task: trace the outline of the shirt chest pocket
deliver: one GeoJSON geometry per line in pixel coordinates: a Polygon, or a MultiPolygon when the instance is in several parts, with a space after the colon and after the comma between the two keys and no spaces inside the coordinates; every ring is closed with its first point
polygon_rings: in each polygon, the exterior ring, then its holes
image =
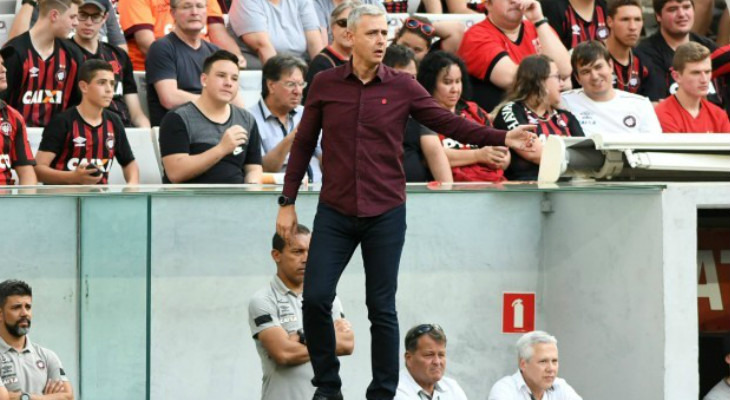
{"type": "Polygon", "coordinates": [[[363,99],[359,106],[359,112],[358,127],[360,130],[357,137],[367,140],[382,140],[390,129],[398,123],[402,124],[404,119],[398,117],[404,113],[402,109],[406,103],[398,99],[387,96],[371,93],[363,96],[363,99]]]}

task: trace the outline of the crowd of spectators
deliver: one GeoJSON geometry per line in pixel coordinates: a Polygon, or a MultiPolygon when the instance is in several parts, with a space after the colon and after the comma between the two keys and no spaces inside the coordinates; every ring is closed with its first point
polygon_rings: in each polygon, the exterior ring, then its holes
{"type": "MultiPolygon", "coordinates": [[[[238,69],[262,69],[261,100],[253,104],[244,104],[236,80],[230,89],[231,112],[253,123],[245,130],[247,154],[252,143],[259,143],[261,154],[240,165],[258,162],[263,173],[283,173],[311,85],[320,71],[347,64],[352,52],[352,38],[347,29],[349,12],[360,3],[372,4],[389,12],[407,12],[407,1],[351,0],[239,0],[230,1],[173,0],[23,0],[0,53],[6,78],[2,80],[3,148],[5,183],[12,183],[10,168],[15,167],[21,183],[36,182],[29,174],[49,176],[33,158],[45,158],[52,142],[56,157],[69,142],[80,161],[65,164],[51,158],[49,166],[70,173],[79,165],[95,165],[102,173],[49,183],[105,183],[109,165],[99,165],[101,150],[91,148],[98,141],[110,147],[104,164],[118,155],[123,166],[135,156],[113,147],[124,143],[124,127],[163,127],[168,111],[182,107],[207,115],[197,105],[204,88],[206,60],[221,49],[232,55],[238,69]],[[79,79],[83,64],[92,58],[106,61],[113,74],[111,101],[102,115],[114,122],[100,141],[90,137],[98,128],[83,111],[82,85],[88,88],[95,76],[79,79]],[[43,127],[43,147],[36,156],[28,149],[25,127],[43,127]],[[147,99],[141,99],[132,73],[145,71],[147,99]],[[142,103],[147,103],[150,115],[144,115],[142,103]],[[59,115],[65,115],[67,123],[57,123],[59,115]]],[[[485,13],[485,18],[468,29],[465,20],[430,20],[424,13],[403,18],[385,55],[385,64],[415,76],[440,107],[483,125],[506,129],[522,124],[536,125],[538,135],[583,136],[598,134],[721,133],[729,131],[730,89],[730,33],[721,25],[729,19],[723,15],[714,40],[708,38],[707,0],[653,0],[657,31],[645,37],[644,11],[639,0],[526,0],[422,1],[418,9],[430,13],[485,13]]],[[[404,167],[408,181],[478,181],[535,180],[542,148],[523,153],[497,146],[478,149],[429,130],[412,120],[404,127],[404,167]]],[[[166,150],[195,147],[193,135],[183,143],[171,143],[167,134],[171,125],[183,132],[177,117],[160,138],[166,150]]],[[[322,181],[320,150],[312,159],[306,181],[322,181]]],[[[261,179],[246,179],[245,169],[238,178],[202,179],[210,183],[257,182],[261,179]]],[[[204,139],[207,148],[222,143],[225,129],[204,139]]],[[[195,179],[170,179],[167,161],[164,181],[189,182],[195,179]]]]}

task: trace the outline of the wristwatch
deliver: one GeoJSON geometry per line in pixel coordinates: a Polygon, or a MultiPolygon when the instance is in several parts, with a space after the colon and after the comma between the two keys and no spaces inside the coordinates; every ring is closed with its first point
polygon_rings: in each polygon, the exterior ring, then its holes
{"type": "Polygon", "coordinates": [[[299,337],[299,342],[304,345],[306,345],[306,338],[305,333],[303,329],[299,329],[297,332],[297,333],[299,337]]]}
{"type": "Polygon", "coordinates": [[[279,195],[278,202],[279,206],[284,206],[293,205],[295,204],[295,200],[283,195],[281,195],[280,197],[279,195]]]}
{"type": "Polygon", "coordinates": [[[22,393],[20,396],[20,400],[31,400],[31,398],[29,394],[27,393],[22,393]]]}

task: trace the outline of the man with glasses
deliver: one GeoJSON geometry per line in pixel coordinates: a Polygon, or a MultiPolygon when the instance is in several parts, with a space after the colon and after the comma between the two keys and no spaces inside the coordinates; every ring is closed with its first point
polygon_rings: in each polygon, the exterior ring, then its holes
{"type": "Polygon", "coordinates": [[[78,8],[83,0],[41,0],[39,4],[40,17],[37,23],[28,31],[9,41],[1,51],[7,70],[8,89],[0,95],[9,105],[19,111],[29,127],[44,127],[49,123],[53,116],[79,103],[80,97],[77,87],[77,75],[84,58],[77,48],[65,39],[78,24],[78,8]]]}
{"type": "Polygon", "coordinates": [[[137,91],[137,87],[133,74],[133,68],[129,57],[124,50],[116,46],[100,41],[100,30],[110,14],[111,6],[108,0],[85,0],[79,10],[79,25],[71,42],[76,44],[86,59],[101,59],[107,61],[113,67],[115,80],[114,97],[108,109],[119,115],[125,127],[150,127],[150,122],[143,113],[137,91]]]}
{"type": "Polygon", "coordinates": [[[512,375],[504,377],[495,383],[489,393],[488,400],[583,400],[565,380],[558,377],[559,364],[557,342],[556,338],[543,331],[532,331],[519,338],[516,344],[518,359],[518,371],[512,375]]]}
{"type": "MultiPolygon", "coordinates": [[[[202,89],[200,79],[203,61],[220,48],[204,39],[204,31],[207,12],[206,0],[171,0],[170,4],[174,25],[172,32],[157,40],[151,45],[145,61],[146,69],[146,79],[148,86],[148,101],[150,117],[152,126],[159,126],[162,119],[169,110],[186,103],[197,99],[202,89]]],[[[243,98],[236,95],[231,102],[238,107],[244,107],[243,98]]],[[[216,3],[212,0],[208,3],[216,3]]]]}
{"type": "MultiPolygon", "coordinates": [[[[302,94],[306,84],[304,77],[308,71],[305,61],[290,55],[276,55],[267,61],[262,71],[262,99],[247,109],[254,115],[261,136],[263,157],[262,162],[264,172],[285,172],[289,154],[304,108],[301,104],[302,94]]],[[[320,161],[321,149],[319,145],[308,166],[307,175],[308,182],[320,182],[322,178],[320,161]]]]}
{"type": "Polygon", "coordinates": [[[467,397],[460,385],[453,379],[444,376],[446,365],[446,350],[447,338],[442,328],[435,324],[421,324],[410,329],[405,337],[405,369],[401,370],[398,387],[395,400],[466,400],[467,397]]]}
{"type": "Polygon", "coordinates": [[[256,121],[248,111],[230,104],[238,91],[238,79],[237,56],[224,50],[218,50],[203,61],[201,80],[203,89],[200,96],[168,113],[161,123],[159,143],[164,170],[163,183],[241,184],[246,183],[261,183],[261,144],[256,121]]]}

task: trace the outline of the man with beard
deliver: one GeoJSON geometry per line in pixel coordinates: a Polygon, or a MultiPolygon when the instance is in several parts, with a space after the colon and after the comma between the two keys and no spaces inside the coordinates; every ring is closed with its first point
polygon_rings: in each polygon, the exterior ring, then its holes
{"type": "MultiPolygon", "coordinates": [[[[65,373],[59,358],[54,352],[30,341],[27,335],[31,327],[32,313],[32,289],[27,283],[17,280],[6,280],[0,284],[0,378],[10,395],[9,400],[73,400],[74,396],[72,387],[65,373]]],[[[4,397],[0,388],[0,400],[4,397]]]]}
{"type": "Polygon", "coordinates": [[[523,399],[546,400],[578,400],[582,399],[565,380],[557,377],[559,368],[558,351],[556,338],[543,331],[533,331],[524,335],[517,341],[516,345],[518,356],[518,371],[514,374],[503,378],[496,382],[489,393],[488,400],[514,400],[523,399]]]}

